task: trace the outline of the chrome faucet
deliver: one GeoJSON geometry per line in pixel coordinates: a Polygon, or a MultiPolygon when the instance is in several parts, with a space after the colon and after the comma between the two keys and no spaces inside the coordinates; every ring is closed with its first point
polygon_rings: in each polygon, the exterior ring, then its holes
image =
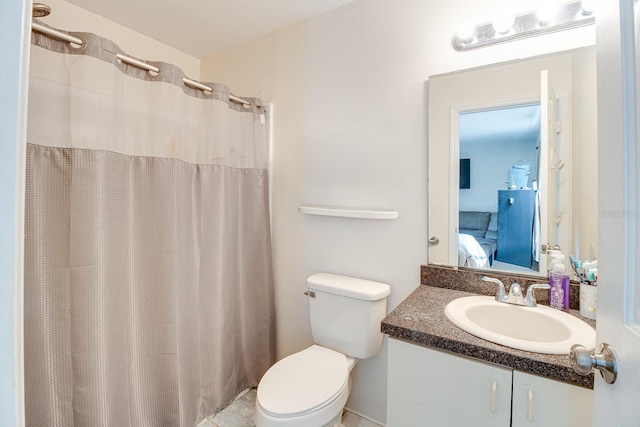
{"type": "Polygon", "coordinates": [[[538,284],[533,284],[528,286],[526,295],[525,300],[525,305],[529,306],[530,307],[535,307],[537,306],[537,302],[535,296],[535,289],[549,289],[550,285],[547,283],[542,283],[538,284]]]}
{"type": "Polygon", "coordinates": [[[498,285],[498,290],[495,297],[495,300],[501,302],[506,302],[507,298],[507,296],[503,282],[498,279],[485,276],[482,276],[482,280],[490,282],[495,283],[498,285]]]}
{"type": "Polygon", "coordinates": [[[536,307],[537,303],[535,297],[534,289],[549,289],[549,284],[536,284],[530,285],[527,289],[526,296],[523,296],[521,285],[514,282],[510,287],[507,295],[503,282],[498,279],[485,276],[482,276],[482,280],[498,284],[498,290],[495,297],[496,301],[512,304],[532,307],[536,307]]]}

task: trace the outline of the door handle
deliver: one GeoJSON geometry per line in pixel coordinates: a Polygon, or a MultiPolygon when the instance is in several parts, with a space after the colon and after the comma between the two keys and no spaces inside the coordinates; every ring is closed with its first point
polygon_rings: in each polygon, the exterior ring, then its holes
{"type": "Polygon", "coordinates": [[[606,343],[602,343],[597,352],[593,351],[589,352],[584,346],[577,344],[572,346],[570,352],[570,362],[575,372],[581,375],[589,375],[594,368],[599,370],[602,377],[609,384],[613,384],[617,378],[617,360],[613,348],[606,343]]]}
{"type": "Polygon", "coordinates": [[[497,401],[497,381],[493,380],[491,384],[491,400],[490,409],[492,413],[495,413],[496,409],[497,401]]]}
{"type": "Polygon", "coordinates": [[[533,422],[534,414],[534,398],[533,389],[528,387],[527,392],[527,419],[530,423],[533,422]]]}
{"type": "Polygon", "coordinates": [[[429,247],[430,246],[437,246],[439,243],[439,238],[435,236],[431,236],[428,240],[429,247]]]}

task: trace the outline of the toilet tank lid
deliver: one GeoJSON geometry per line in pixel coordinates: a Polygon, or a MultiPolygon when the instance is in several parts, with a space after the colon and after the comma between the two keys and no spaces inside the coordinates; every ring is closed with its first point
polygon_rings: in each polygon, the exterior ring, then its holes
{"type": "Polygon", "coordinates": [[[388,284],[362,279],[346,276],[328,273],[316,273],[307,278],[307,288],[319,291],[364,300],[368,300],[373,301],[382,299],[390,295],[391,289],[388,284]]]}

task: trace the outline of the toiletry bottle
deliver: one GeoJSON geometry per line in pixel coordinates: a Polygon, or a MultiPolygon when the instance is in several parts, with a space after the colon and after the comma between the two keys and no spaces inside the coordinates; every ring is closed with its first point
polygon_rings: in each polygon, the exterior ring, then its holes
{"type": "Polygon", "coordinates": [[[569,310],[570,279],[563,264],[560,262],[554,265],[553,268],[549,275],[549,283],[550,287],[549,292],[549,305],[554,308],[564,310],[569,310]]]}
{"type": "Polygon", "coordinates": [[[554,265],[560,262],[563,262],[564,258],[564,254],[562,254],[560,250],[554,250],[556,249],[552,250],[548,250],[549,261],[548,266],[548,274],[550,275],[553,270],[554,265]]]}

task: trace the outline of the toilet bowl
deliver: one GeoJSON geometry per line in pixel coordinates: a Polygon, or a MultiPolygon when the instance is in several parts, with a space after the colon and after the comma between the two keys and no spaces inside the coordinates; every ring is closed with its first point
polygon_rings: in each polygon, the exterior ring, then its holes
{"type": "Polygon", "coordinates": [[[348,398],[350,389],[349,375],[357,360],[341,353],[315,345],[279,361],[265,375],[258,386],[254,419],[258,427],[269,427],[273,426],[284,427],[294,426],[325,427],[340,426],[342,412],[348,398]]]}
{"type": "Polygon", "coordinates": [[[391,289],[387,284],[327,273],[316,273],[307,279],[307,292],[311,330],[314,344],[304,350],[284,358],[271,367],[259,382],[254,413],[254,420],[257,427],[340,427],[343,410],[350,393],[350,373],[358,360],[375,356],[380,350],[382,343],[380,323],[386,313],[386,301],[391,289]]]}

